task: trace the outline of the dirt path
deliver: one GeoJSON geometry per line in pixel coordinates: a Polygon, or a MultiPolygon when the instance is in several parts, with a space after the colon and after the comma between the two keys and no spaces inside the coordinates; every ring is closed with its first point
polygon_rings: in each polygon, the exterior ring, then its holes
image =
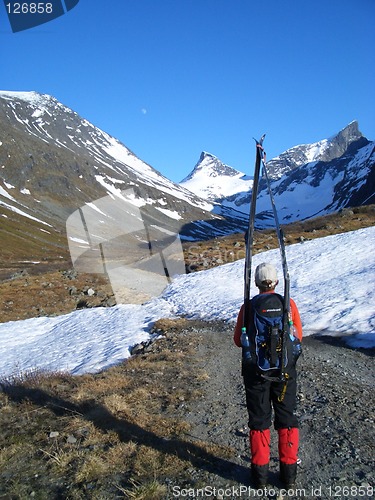
{"type": "MultiPolygon", "coordinates": [[[[303,355],[299,360],[298,413],[300,424],[300,461],[296,491],[288,498],[372,498],[374,482],[374,390],[373,351],[362,351],[350,349],[339,341],[326,337],[305,337],[303,355]]],[[[277,498],[277,492],[281,486],[278,480],[277,434],[272,428],[272,437],[269,491],[265,495],[250,489],[247,414],[240,370],[240,349],[234,346],[232,339],[233,326],[219,323],[202,328],[191,328],[197,340],[197,360],[199,368],[204,370],[209,377],[201,383],[202,395],[195,407],[187,409],[184,416],[192,425],[190,440],[202,440],[230,447],[235,450],[230,471],[220,471],[216,474],[192,471],[192,475],[199,476],[200,483],[209,487],[214,494],[205,498],[244,498],[277,498]]],[[[190,497],[198,492],[190,491],[190,497]]]]}

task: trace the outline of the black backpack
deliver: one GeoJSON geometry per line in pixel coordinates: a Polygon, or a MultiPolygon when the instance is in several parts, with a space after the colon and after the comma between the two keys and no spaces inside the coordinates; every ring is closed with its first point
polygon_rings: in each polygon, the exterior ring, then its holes
{"type": "Polygon", "coordinates": [[[251,306],[250,323],[248,330],[250,358],[253,365],[255,362],[260,372],[267,377],[277,377],[281,376],[281,369],[283,368],[286,373],[291,367],[294,367],[301,352],[301,342],[291,333],[284,338],[286,344],[283,349],[283,332],[284,300],[281,295],[274,293],[258,294],[251,299],[251,306]],[[282,366],[282,358],[284,352],[284,365],[282,366]]]}

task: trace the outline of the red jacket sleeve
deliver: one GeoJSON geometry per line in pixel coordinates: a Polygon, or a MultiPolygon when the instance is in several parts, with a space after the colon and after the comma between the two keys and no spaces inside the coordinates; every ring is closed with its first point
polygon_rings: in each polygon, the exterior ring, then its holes
{"type": "Polygon", "coordinates": [[[302,324],[299,312],[297,307],[293,299],[290,299],[291,315],[292,321],[298,335],[299,340],[302,341],[303,332],[302,331],[302,324]]]}
{"type": "Polygon", "coordinates": [[[234,342],[236,346],[241,347],[242,347],[240,338],[241,336],[242,327],[243,323],[243,310],[244,306],[242,305],[238,315],[237,321],[234,333],[234,342]]]}

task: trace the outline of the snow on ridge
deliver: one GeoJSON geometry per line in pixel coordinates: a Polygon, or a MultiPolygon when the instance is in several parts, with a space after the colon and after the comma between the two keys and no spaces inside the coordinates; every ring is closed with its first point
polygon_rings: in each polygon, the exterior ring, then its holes
{"type": "MultiPolygon", "coordinates": [[[[185,201],[191,202],[191,191],[182,188],[163,176],[142,160],[136,156],[125,146],[114,138],[110,137],[110,146],[103,149],[117,161],[134,170],[144,178],[145,182],[151,182],[162,191],[185,201]]],[[[208,203],[204,199],[199,201],[195,201],[194,205],[198,206],[204,210],[209,211],[212,209],[212,205],[208,203]]]]}
{"type": "MultiPolygon", "coordinates": [[[[0,200],[0,205],[18,214],[47,226],[52,227],[51,225],[46,222],[41,220],[42,219],[37,218],[15,206],[0,200]]],[[[10,201],[17,204],[26,209],[29,208],[20,203],[13,197],[0,185],[0,196],[6,198],[10,201]]],[[[30,191],[24,187],[20,192],[26,195],[30,195],[30,191]]],[[[15,187],[8,183],[4,182],[4,185],[9,189],[15,189],[15,187]]]]}
{"type": "Polygon", "coordinates": [[[306,158],[309,163],[313,162],[322,155],[329,146],[330,142],[326,139],[321,141],[314,143],[309,146],[305,145],[305,150],[304,152],[306,156],[306,158]]]}
{"type": "Polygon", "coordinates": [[[176,211],[174,211],[160,207],[156,207],[154,208],[170,218],[177,220],[181,220],[182,218],[178,212],[176,211]]]}
{"type": "MultiPolygon", "coordinates": [[[[0,196],[2,196],[9,199],[10,200],[16,202],[16,201],[4,188],[0,186],[0,196]]],[[[4,183],[7,188],[10,189],[14,188],[14,186],[12,186],[6,183],[4,183]]]]}
{"type": "Polygon", "coordinates": [[[104,138],[108,141],[108,145],[102,145],[103,150],[110,156],[120,163],[137,171],[143,174],[146,172],[153,177],[158,177],[157,173],[148,165],[137,157],[124,145],[116,139],[104,133],[104,138]]]}
{"type": "Polygon", "coordinates": [[[319,160],[319,159],[329,147],[331,143],[331,139],[324,139],[315,143],[307,144],[300,144],[289,148],[277,156],[271,159],[268,163],[276,161],[280,161],[286,155],[293,156],[293,162],[297,167],[302,165],[306,163],[310,163],[319,160]],[[298,155],[299,150],[304,154],[298,155]]]}
{"type": "MultiPolygon", "coordinates": [[[[0,98],[3,98],[7,100],[12,100],[16,99],[21,100],[25,102],[35,108],[32,114],[32,117],[40,121],[42,116],[46,113],[53,116],[49,109],[50,109],[52,102],[55,107],[60,107],[65,110],[67,110],[70,108],[67,108],[56,99],[52,96],[48,94],[42,94],[38,92],[34,91],[0,91],[0,98]]],[[[24,122],[28,125],[28,119],[24,122]]],[[[19,118],[16,116],[17,120],[19,118]]]]}
{"type": "Polygon", "coordinates": [[[19,99],[27,102],[33,104],[38,104],[40,101],[45,99],[45,97],[41,94],[37,92],[33,91],[4,91],[0,90],[0,97],[12,99],[19,99]]]}

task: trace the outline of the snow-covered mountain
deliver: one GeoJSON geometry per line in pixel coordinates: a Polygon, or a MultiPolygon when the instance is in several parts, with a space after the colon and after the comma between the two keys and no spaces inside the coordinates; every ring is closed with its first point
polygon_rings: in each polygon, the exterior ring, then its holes
{"type": "Polygon", "coordinates": [[[231,196],[240,192],[247,192],[252,189],[253,180],[244,174],[229,166],[224,164],[215,156],[207,152],[202,152],[198,161],[192,172],[186,178],[180,182],[180,185],[201,197],[211,201],[218,202],[222,199],[231,196]]]}
{"type": "MultiPolygon", "coordinates": [[[[0,148],[1,169],[2,179],[15,187],[11,192],[16,198],[18,192],[33,199],[46,193],[64,199],[60,210],[50,215],[58,215],[85,201],[88,193],[91,201],[100,193],[118,195],[124,188],[133,187],[145,205],[152,203],[144,191],[148,188],[156,190],[169,197],[169,210],[174,203],[177,213],[181,202],[181,213],[185,204],[191,205],[204,211],[210,211],[211,205],[176,185],[140,159],[119,141],[102,131],[50,96],[31,92],[0,92],[0,123],[2,134],[2,142],[0,148]],[[12,146],[17,142],[17,150],[12,146]]],[[[166,202],[156,196],[153,203],[160,208],[165,207],[166,202]]],[[[43,199],[38,199],[38,203],[45,204],[43,199]]]]}
{"type": "MultiPolygon", "coordinates": [[[[27,228],[34,246],[50,248],[53,235],[65,233],[65,223],[72,213],[89,204],[100,211],[95,203],[107,196],[111,199],[122,199],[134,205],[151,224],[157,224],[185,237],[201,239],[209,235],[225,234],[237,228],[237,220],[229,221],[215,214],[211,203],[166,178],[139,158],[123,144],[98,128],[52,97],[34,92],[16,92],[0,91],[0,212],[5,233],[13,240],[15,232],[24,234],[27,228]]],[[[62,245],[61,237],[56,245],[62,245]]]]}
{"type": "MultiPolygon", "coordinates": [[[[73,213],[81,226],[73,239],[80,245],[91,246],[87,233],[87,221],[83,220],[83,210],[90,211],[97,225],[113,227],[113,209],[119,199],[135,207],[129,216],[151,227],[159,227],[187,239],[198,240],[240,231],[246,228],[252,183],[251,178],[223,163],[210,153],[203,153],[191,174],[180,184],[175,184],[140,159],[123,144],[95,126],[52,97],[34,92],[16,92],[0,91],[0,219],[3,238],[3,260],[25,259],[58,258],[67,255],[66,223],[73,213]]],[[[353,122],[335,136],[317,143],[293,147],[268,162],[276,202],[282,222],[299,220],[334,211],[347,206],[374,202],[374,143],[369,141],[359,132],[357,123],[353,122]]],[[[261,178],[258,208],[258,227],[270,225],[270,208],[264,180],[261,178]]]]}
{"type": "MultiPolygon", "coordinates": [[[[285,223],[298,220],[302,220],[331,213],[344,208],[368,204],[375,202],[375,142],[369,142],[363,137],[349,145],[342,155],[327,161],[318,159],[298,167],[288,174],[284,175],[272,183],[272,189],[277,204],[280,220],[285,223]]],[[[265,188],[259,193],[258,216],[266,226],[270,215],[269,198],[265,188]]]]}
{"type": "Polygon", "coordinates": [[[282,153],[268,162],[268,168],[271,179],[278,179],[296,168],[318,161],[329,162],[338,158],[347,153],[349,146],[352,144],[365,139],[359,130],[357,121],[353,121],[337,134],[327,139],[324,139],[314,143],[295,146],[282,153]]]}
{"type": "MultiPolygon", "coordinates": [[[[295,146],[267,162],[273,193],[281,222],[285,223],[330,213],[346,207],[375,203],[375,142],[369,142],[358,129],[358,124],[355,120],[333,137],[311,144],[295,146]]],[[[203,154],[192,172],[181,184],[215,204],[213,210],[220,214],[239,213],[248,214],[251,195],[252,181],[242,173],[228,166],[222,167],[220,160],[212,155],[203,154]]],[[[257,210],[257,227],[266,227],[274,224],[265,179],[260,180],[257,210]]]]}

